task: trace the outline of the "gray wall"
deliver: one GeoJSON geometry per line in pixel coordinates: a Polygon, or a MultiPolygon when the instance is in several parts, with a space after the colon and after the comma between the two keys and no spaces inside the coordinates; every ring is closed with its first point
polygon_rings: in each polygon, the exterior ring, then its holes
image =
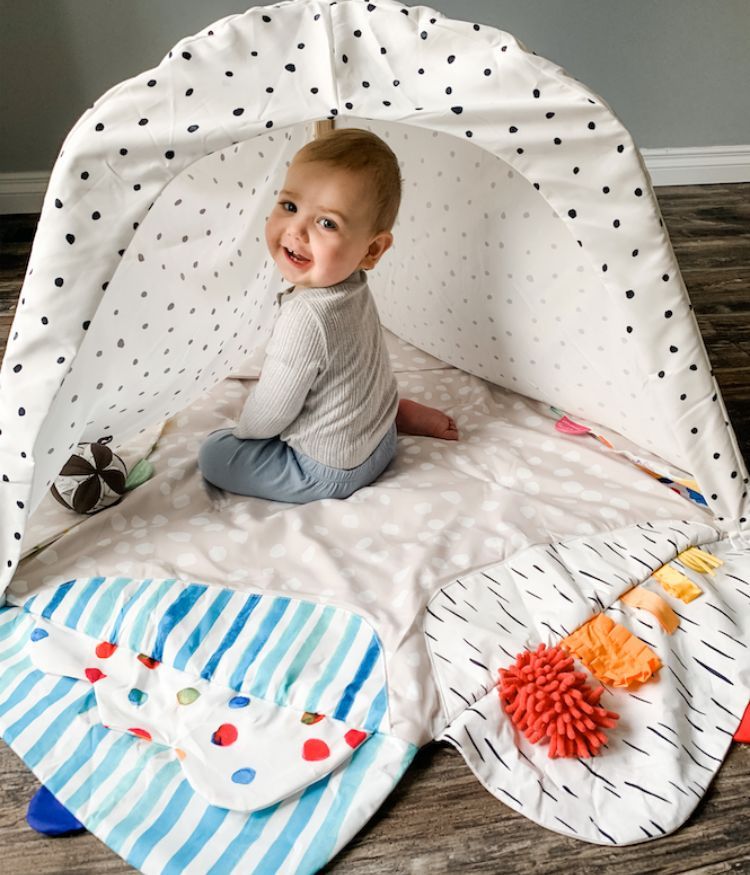
{"type": "MultiPolygon", "coordinates": [[[[449,16],[492,25],[513,34],[531,50],[556,62],[599,94],[628,128],[641,148],[750,144],[750,0],[474,0],[435,0],[427,4],[449,16]]],[[[0,0],[0,172],[50,171],[68,130],[88,107],[111,86],[156,65],[179,39],[197,32],[214,21],[256,5],[272,5],[241,0],[0,0]]]]}

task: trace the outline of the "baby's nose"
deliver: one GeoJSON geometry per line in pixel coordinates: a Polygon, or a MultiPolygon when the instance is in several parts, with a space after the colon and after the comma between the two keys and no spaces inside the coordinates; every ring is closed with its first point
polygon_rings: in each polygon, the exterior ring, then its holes
{"type": "Polygon", "coordinates": [[[292,233],[295,238],[298,238],[303,240],[307,240],[309,235],[307,224],[304,220],[300,220],[292,224],[292,233]]]}

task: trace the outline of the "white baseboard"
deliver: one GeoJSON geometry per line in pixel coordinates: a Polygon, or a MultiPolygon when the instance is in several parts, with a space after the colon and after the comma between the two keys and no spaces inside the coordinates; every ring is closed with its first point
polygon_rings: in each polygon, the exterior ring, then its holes
{"type": "Polygon", "coordinates": [[[40,213],[44,196],[49,182],[50,172],[22,172],[20,173],[0,173],[0,214],[27,213],[40,213]]]}
{"type": "Polygon", "coordinates": [[[729,146],[641,149],[642,154],[654,186],[731,183],[750,182],[750,145],[729,146]]]}
{"type": "MultiPolygon", "coordinates": [[[[750,182],[750,145],[729,146],[640,149],[654,186],[709,184],[750,182]]],[[[50,176],[49,172],[22,172],[18,173],[0,173],[0,214],[27,213],[40,213],[50,176]]]]}

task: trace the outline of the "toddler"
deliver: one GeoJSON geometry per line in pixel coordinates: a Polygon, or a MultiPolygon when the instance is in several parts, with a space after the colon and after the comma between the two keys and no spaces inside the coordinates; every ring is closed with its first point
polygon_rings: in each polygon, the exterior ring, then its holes
{"type": "Polygon", "coordinates": [[[401,199],[401,180],[396,156],[382,139],[361,129],[335,129],[308,143],[295,154],[264,230],[267,247],[286,282],[293,284],[275,296],[279,308],[258,382],[249,393],[235,428],[216,429],[200,447],[198,462],[203,477],[217,487],[234,493],[301,504],[323,498],[344,498],[373,481],[386,469],[396,452],[397,432],[458,440],[455,421],[439,411],[400,397],[366,275],[393,243],[392,232],[401,199]]]}

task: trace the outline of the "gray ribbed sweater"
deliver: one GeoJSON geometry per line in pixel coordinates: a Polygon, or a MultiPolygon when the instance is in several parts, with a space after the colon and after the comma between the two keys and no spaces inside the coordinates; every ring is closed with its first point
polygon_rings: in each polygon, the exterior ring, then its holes
{"type": "Polygon", "coordinates": [[[344,469],[358,466],[371,454],[393,423],[398,409],[397,385],[383,339],[378,312],[367,282],[367,273],[360,268],[339,284],[323,288],[299,288],[292,286],[277,295],[278,312],[258,382],[250,391],[233,434],[239,438],[265,438],[278,436],[296,450],[326,465],[344,469]]]}

